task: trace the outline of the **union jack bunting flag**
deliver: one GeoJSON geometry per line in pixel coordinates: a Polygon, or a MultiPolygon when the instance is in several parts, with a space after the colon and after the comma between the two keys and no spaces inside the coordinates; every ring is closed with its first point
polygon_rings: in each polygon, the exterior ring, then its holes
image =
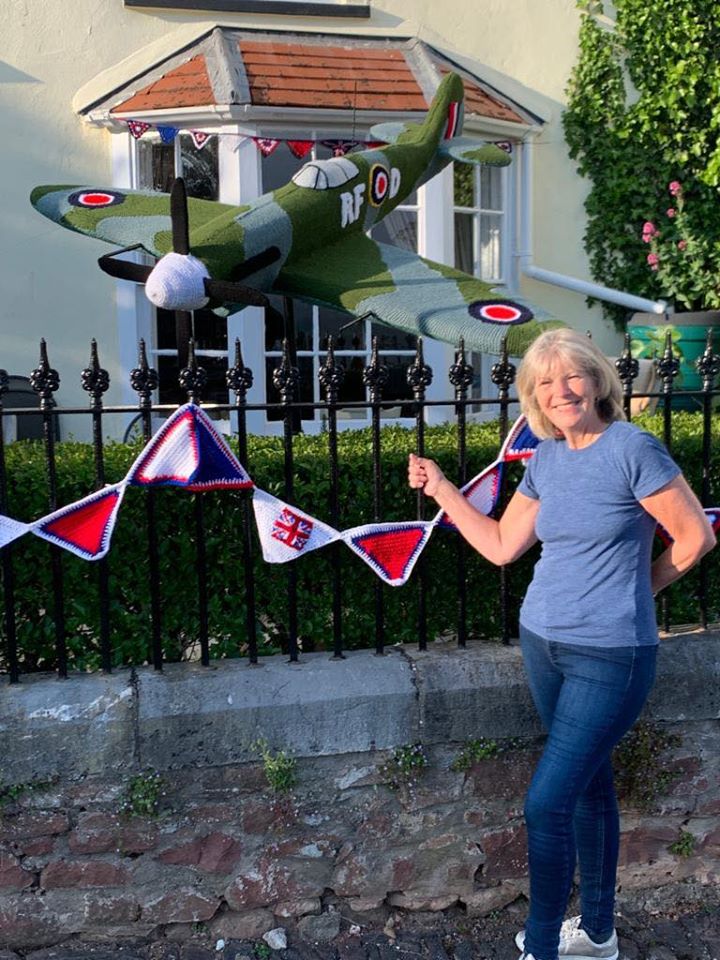
{"type": "Polygon", "coordinates": [[[339,539],[340,533],[325,523],[282,501],[263,490],[256,488],[253,493],[253,506],[263,557],[267,562],[276,563],[287,562],[339,539]]]}

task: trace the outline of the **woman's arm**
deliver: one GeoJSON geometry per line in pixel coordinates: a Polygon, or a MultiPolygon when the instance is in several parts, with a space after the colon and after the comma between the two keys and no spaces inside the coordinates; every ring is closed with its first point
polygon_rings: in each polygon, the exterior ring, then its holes
{"type": "Polygon", "coordinates": [[[539,502],[520,493],[515,493],[499,522],[479,512],[444,475],[434,461],[411,454],[408,467],[408,483],[414,489],[422,488],[426,495],[433,497],[473,548],[494,564],[503,565],[516,559],[528,550],[537,540],[535,533],[535,521],[539,507],[539,502]]]}
{"type": "Polygon", "coordinates": [[[699,501],[681,474],[653,494],[641,500],[639,504],[673,537],[673,542],[652,564],[652,589],[655,594],[682,576],[716,545],[716,537],[699,501]]]}

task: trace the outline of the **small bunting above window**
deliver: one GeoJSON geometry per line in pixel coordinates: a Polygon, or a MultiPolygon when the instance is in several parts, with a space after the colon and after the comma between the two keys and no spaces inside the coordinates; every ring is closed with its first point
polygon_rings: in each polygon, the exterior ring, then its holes
{"type": "Polygon", "coordinates": [[[312,149],[315,143],[315,140],[287,140],[286,143],[292,154],[298,159],[303,159],[312,149]]]}
{"type": "Polygon", "coordinates": [[[253,137],[253,140],[264,157],[268,157],[275,151],[281,140],[273,138],[253,137]]]}
{"type": "Polygon", "coordinates": [[[199,150],[203,148],[211,137],[211,135],[203,131],[195,130],[191,130],[189,133],[192,139],[194,146],[199,150]]]}
{"type": "Polygon", "coordinates": [[[151,125],[143,121],[132,120],[128,120],[127,123],[129,131],[135,140],[139,139],[150,129],[151,125]]]}
{"type": "Polygon", "coordinates": [[[162,143],[167,144],[173,143],[179,131],[175,126],[156,126],[162,143]]]}

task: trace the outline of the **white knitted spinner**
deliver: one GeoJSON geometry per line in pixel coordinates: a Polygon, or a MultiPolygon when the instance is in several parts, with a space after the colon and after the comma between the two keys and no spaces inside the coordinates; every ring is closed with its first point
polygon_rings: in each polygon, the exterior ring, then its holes
{"type": "Polygon", "coordinates": [[[209,278],[209,274],[204,264],[194,256],[171,252],[162,257],[154,267],[145,285],[146,296],[155,306],[168,310],[192,311],[206,306],[209,300],[204,287],[204,280],[209,278]]]}

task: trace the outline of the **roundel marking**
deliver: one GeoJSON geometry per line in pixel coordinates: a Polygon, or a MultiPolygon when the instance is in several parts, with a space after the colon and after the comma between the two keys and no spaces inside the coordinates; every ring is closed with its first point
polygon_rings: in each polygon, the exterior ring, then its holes
{"type": "Polygon", "coordinates": [[[390,183],[390,177],[386,168],[380,164],[376,164],[371,168],[370,175],[370,185],[369,198],[372,205],[379,206],[388,195],[390,183]]]}
{"type": "Polygon", "coordinates": [[[470,315],[484,322],[502,325],[510,325],[524,323],[532,319],[533,313],[527,308],[509,300],[478,300],[469,304],[468,309],[470,315]]]}
{"type": "Polygon", "coordinates": [[[84,208],[97,209],[118,205],[124,202],[125,198],[124,194],[115,191],[97,190],[87,190],[74,193],[68,197],[68,201],[71,205],[84,208]]]}

